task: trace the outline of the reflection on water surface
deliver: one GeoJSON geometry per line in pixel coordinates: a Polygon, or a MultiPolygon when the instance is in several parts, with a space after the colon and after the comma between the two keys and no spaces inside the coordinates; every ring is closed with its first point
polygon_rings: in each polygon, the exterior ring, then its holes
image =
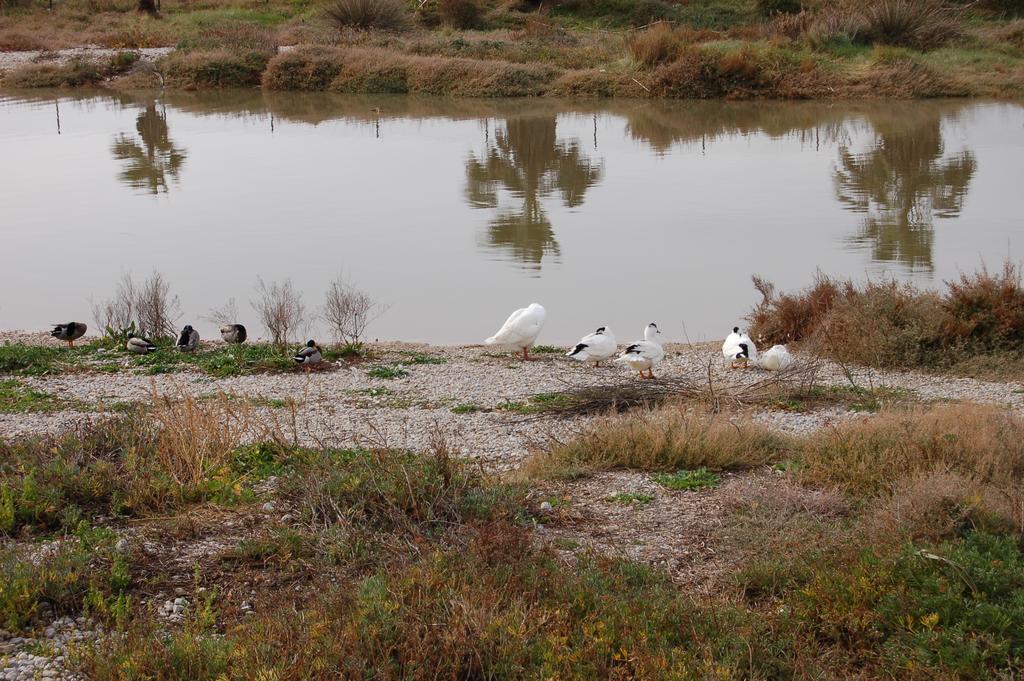
{"type": "Polygon", "coordinates": [[[509,117],[495,132],[493,142],[489,141],[485,153],[471,155],[466,166],[467,185],[466,192],[468,203],[473,207],[492,209],[495,213],[488,223],[487,244],[508,254],[522,263],[539,269],[543,255],[550,253],[557,259],[559,248],[551,225],[540,200],[557,191],[565,207],[574,208],[582,205],[586,190],[601,179],[601,166],[592,162],[582,150],[578,140],[559,141],[556,134],[557,119],[555,115],[509,117]],[[503,190],[511,194],[516,204],[510,208],[500,208],[498,194],[503,190]]]}
{"type": "Polygon", "coordinates": [[[247,301],[257,278],[292,278],[314,308],[329,280],[343,270],[392,308],[373,328],[382,337],[449,342],[477,341],[515,307],[537,299],[552,311],[543,341],[565,342],[600,324],[612,324],[625,336],[654,318],[676,338],[716,337],[745,313],[755,298],[748,277],[758,273],[784,288],[805,285],[817,270],[856,277],[890,275],[930,285],[978,264],[1015,256],[1024,198],[1018,187],[1024,139],[1024,107],[1018,104],[965,102],[807,103],[484,101],[245,92],[150,95],[32,92],[0,95],[0,186],[5,187],[3,290],[30,287],[37,297],[0,301],[2,327],[40,327],[87,307],[87,298],[106,296],[122,271],[162,270],[180,294],[189,320],[232,297],[247,301]],[[77,264],[79,274],[70,288],[45,273],[77,264]]]}

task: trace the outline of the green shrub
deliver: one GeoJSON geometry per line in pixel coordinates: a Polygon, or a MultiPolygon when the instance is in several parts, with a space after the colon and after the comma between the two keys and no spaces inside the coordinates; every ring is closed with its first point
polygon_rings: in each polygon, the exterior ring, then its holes
{"type": "Polygon", "coordinates": [[[1024,557],[1016,540],[972,531],[962,540],[950,541],[930,551],[907,547],[891,559],[866,550],[850,568],[817,570],[807,584],[793,594],[794,614],[808,634],[842,651],[844,656],[855,659],[870,655],[895,674],[920,678],[995,678],[1024,662],[1024,557]]]}
{"type": "Polygon", "coordinates": [[[382,379],[391,379],[402,378],[408,375],[408,372],[400,366],[378,366],[370,369],[366,372],[368,377],[382,379]]]}
{"type": "Polygon", "coordinates": [[[82,521],[71,535],[32,559],[20,556],[12,549],[0,548],[0,625],[13,630],[21,630],[33,625],[45,605],[56,615],[77,615],[83,612],[106,621],[124,621],[129,604],[126,592],[131,583],[131,573],[126,557],[114,549],[115,534],[108,530],[91,528],[82,521]]]}
{"type": "Polygon", "coordinates": [[[719,482],[719,476],[709,471],[705,468],[699,468],[695,470],[681,470],[671,474],[667,473],[659,474],[654,476],[653,480],[667,489],[677,491],[684,491],[695,490],[717,486],[719,482]]]}

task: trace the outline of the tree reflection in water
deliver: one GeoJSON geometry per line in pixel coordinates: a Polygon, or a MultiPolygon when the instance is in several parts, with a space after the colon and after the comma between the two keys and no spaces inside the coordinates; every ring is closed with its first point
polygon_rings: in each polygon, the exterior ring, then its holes
{"type": "Polygon", "coordinates": [[[559,143],[556,133],[557,118],[553,115],[511,117],[495,133],[494,140],[480,157],[471,154],[466,166],[467,183],[466,194],[469,204],[476,208],[499,209],[499,192],[504,189],[521,202],[516,209],[502,210],[489,222],[486,238],[488,246],[510,253],[516,260],[537,271],[545,254],[559,255],[559,247],[550,221],[542,205],[542,199],[558,191],[564,205],[571,208],[582,204],[587,190],[601,179],[603,168],[584,155],[577,141],[559,143]]]}
{"type": "Polygon", "coordinates": [[[946,157],[942,135],[943,114],[928,107],[922,110],[901,109],[896,112],[870,115],[867,120],[874,129],[875,141],[868,152],[854,155],[847,146],[840,147],[840,164],[834,176],[838,199],[849,209],[866,215],[859,232],[849,240],[858,246],[870,246],[874,261],[900,263],[909,269],[931,271],[933,267],[934,218],[954,217],[959,214],[977,166],[973,153],[968,150],[946,157]]]}
{"type": "Polygon", "coordinates": [[[119,175],[120,180],[131,187],[153,194],[168,191],[168,178],[176,182],[181,168],[186,158],[186,152],[175,145],[170,138],[165,109],[152,99],[144,107],[136,119],[137,137],[122,133],[115,140],[111,149],[115,158],[124,162],[124,166],[119,175]]]}

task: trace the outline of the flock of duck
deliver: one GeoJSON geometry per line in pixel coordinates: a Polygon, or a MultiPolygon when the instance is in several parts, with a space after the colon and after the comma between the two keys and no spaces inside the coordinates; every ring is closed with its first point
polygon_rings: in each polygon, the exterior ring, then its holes
{"type": "MultiPolygon", "coordinates": [[[[585,336],[566,354],[580,361],[593,361],[598,367],[601,361],[612,360],[624,364],[639,373],[640,378],[654,379],[653,367],[664,359],[665,353],[660,340],[661,332],[653,321],[644,328],[644,339],[631,343],[620,355],[614,335],[608,327],[602,326],[592,333],[585,336]]],[[[529,359],[529,349],[537,339],[546,319],[546,309],[541,305],[534,303],[512,313],[497,333],[485,340],[485,344],[514,350],[515,354],[525,360],[529,359]]],[[[735,327],[722,344],[722,353],[732,368],[757,366],[770,371],[781,371],[792,365],[794,359],[785,345],[775,345],[763,355],[759,355],[755,344],[747,333],[741,333],[739,327],[735,327]]]]}
{"type": "MultiPolygon", "coordinates": [[[[613,360],[639,372],[640,379],[653,379],[655,366],[664,359],[665,353],[660,340],[661,332],[654,322],[644,328],[644,338],[628,345],[620,355],[613,332],[604,325],[584,337],[566,355],[580,361],[593,362],[598,367],[602,361],[613,360]]],[[[533,346],[543,327],[548,313],[541,304],[533,303],[526,307],[514,311],[496,333],[484,341],[486,345],[511,350],[524,361],[529,361],[529,348],[533,346]]],[[[722,344],[722,355],[734,369],[755,366],[771,371],[784,370],[793,363],[793,357],[784,345],[776,345],[760,356],[755,344],[748,334],[735,327],[722,344]]],[[[85,323],[71,322],[66,324],[56,324],[50,335],[66,342],[71,346],[88,331],[85,323]]],[[[314,340],[310,340],[294,354],[294,360],[306,369],[322,362],[323,357],[320,349],[314,340]]],[[[193,352],[199,347],[200,335],[191,325],[185,325],[177,338],[175,347],[182,352],[193,352]]],[[[222,341],[231,344],[244,343],[247,338],[246,327],[240,324],[229,324],[219,328],[222,341]]],[[[157,350],[156,345],[142,337],[133,335],[128,338],[125,349],[134,354],[147,354],[157,350]]]]}

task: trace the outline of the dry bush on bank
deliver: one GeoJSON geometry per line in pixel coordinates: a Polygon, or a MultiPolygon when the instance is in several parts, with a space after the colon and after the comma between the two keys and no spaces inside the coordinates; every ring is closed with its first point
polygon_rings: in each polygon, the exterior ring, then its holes
{"type": "Polygon", "coordinates": [[[107,335],[116,335],[122,333],[134,323],[135,318],[136,285],[130,273],[124,273],[115,290],[115,296],[100,303],[91,302],[93,317],[98,329],[107,335]]]}
{"type": "Polygon", "coordinates": [[[404,4],[401,0],[330,0],[323,8],[324,15],[328,22],[338,29],[348,28],[394,30],[400,30],[408,24],[408,13],[404,4]]]}
{"type": "Polygon", "coordinates": [[[374,301],[369,294],[351,282],[340,277],[331,283],[325,297],[323,316],[333,331],[337,340],[349,344],[358,344],[369,324],[386,312],[387,307],[374,301]]]}
{"type": "Polygon", "coordinates": [[[206,51],[200,50],[185,52],[175,51],[161,62],[168,85],[184,89],[222,88],[229,87],[252,87],[260,84],[270,56],[269,52],[255,51],[236,52],[228,49],[217,49],[206,51]]]}
{"type": "Polygon", "coordinates": [[[239,319],[236,299],[230,298],[225,304],[218,308],[211,308],[205,316],[205,319],[219,326],[237,323],[239,319]]]}
{"type": "Polygon", "coordinates": [[[272,343],[279,346],[286,345],[306,320],[306,312],[301,293],[295,290],[290,279],[285,279],[282,283],[272,282],[269,286],[259,277],[257,288],[258,298],[250,303],[257,313],[261,322],[270,335],[272,343]]]}
{"type": "Polygon", "coordinates": [[[269,62],[262,79],[263,86],[272,90],[290,90],[321,91],[326,90],[345,65],[345,50],[339,48],[316,46],[304,46],[278,54],[269,62]]]}
{"type": "Polygon", "coordinates": [[[816,350],[839,360],[883,367],[945,366],[987,354],[1018,352],[1024,340],[1024,289],[1018,269],[1008,262],[1000,273],[993,274],[984,269],[946,284],[948,289],[943,294],[919,290],[910,285],[893,282],[872,282],[859,286],[850,281],[840,281],[818,274],[810,287],[794,294],[777,294],[771,284],[755,276],[754,285],[762,293],[762,300],[748,316],[755,340],[767,344],[805,341],[816,350]]]}
{"type": "Polygon", "coordinates": [[[136,289],[135,310],[140,333],[153,337],[174,336],[177,330],[177,322],[181,315],[180,302],[176,295],[172,295],[170,285],[160,272],[155,272],[136,289]]]}
{"type": "Polygon", "coordinates": [[[1018,349],[1024,341],[1024,288],[1019,270],[1012,263],[1006,263],[999,274],[991,274],[984,268],[973,275],[962,274],[958,280],[947,282],[947,292],[943,300],[943,306],[946,316],[941,334],[955,339],[958,344],[967,345],[979,351],[1018,349]]]}
{"type": "Polygon", "coordinates": [[[635,32],[627,38],[627,46],[634,60],[648,67],[671,61],[677,57],[681,48],[681,40],[669,23],[660,22],[642,31],[635,32]]]}
{"type": "Polygon", "coordinates": [[[91,303],[93,316],[98,328],[110,337],[119,338],[132,331],[145,336],[156,337],[175,336],[177,331],[177,321],[181,315],[180,302],[177,296],[172,294],[169,282],[159,272],[155,272],[141,284],[136,282],[130,273],[123,274],[116,287],[114,296],[100,303],[91,303]]]}
{"type": "Polygon", "coordinates": [[[725,52],[693,46],[683,48],[678,58],[655,68],[650,75],[649,94],[657,97],[690,99],[771,97],[788,98],[812,96],[823,89],[821,77],[811,62],[797,62],[793,55],[775,46],[769,45],[752,46],[746,45],[739,50],[725,52]]]}
{"type": "Polygon", "coordinates": [[[922,49],[931,49],[939,47],[960,36],[960,19],[949,6],[940,0],[870,0],[858,11],[863,20],[863,39],[869,42],[922,49]]]}

